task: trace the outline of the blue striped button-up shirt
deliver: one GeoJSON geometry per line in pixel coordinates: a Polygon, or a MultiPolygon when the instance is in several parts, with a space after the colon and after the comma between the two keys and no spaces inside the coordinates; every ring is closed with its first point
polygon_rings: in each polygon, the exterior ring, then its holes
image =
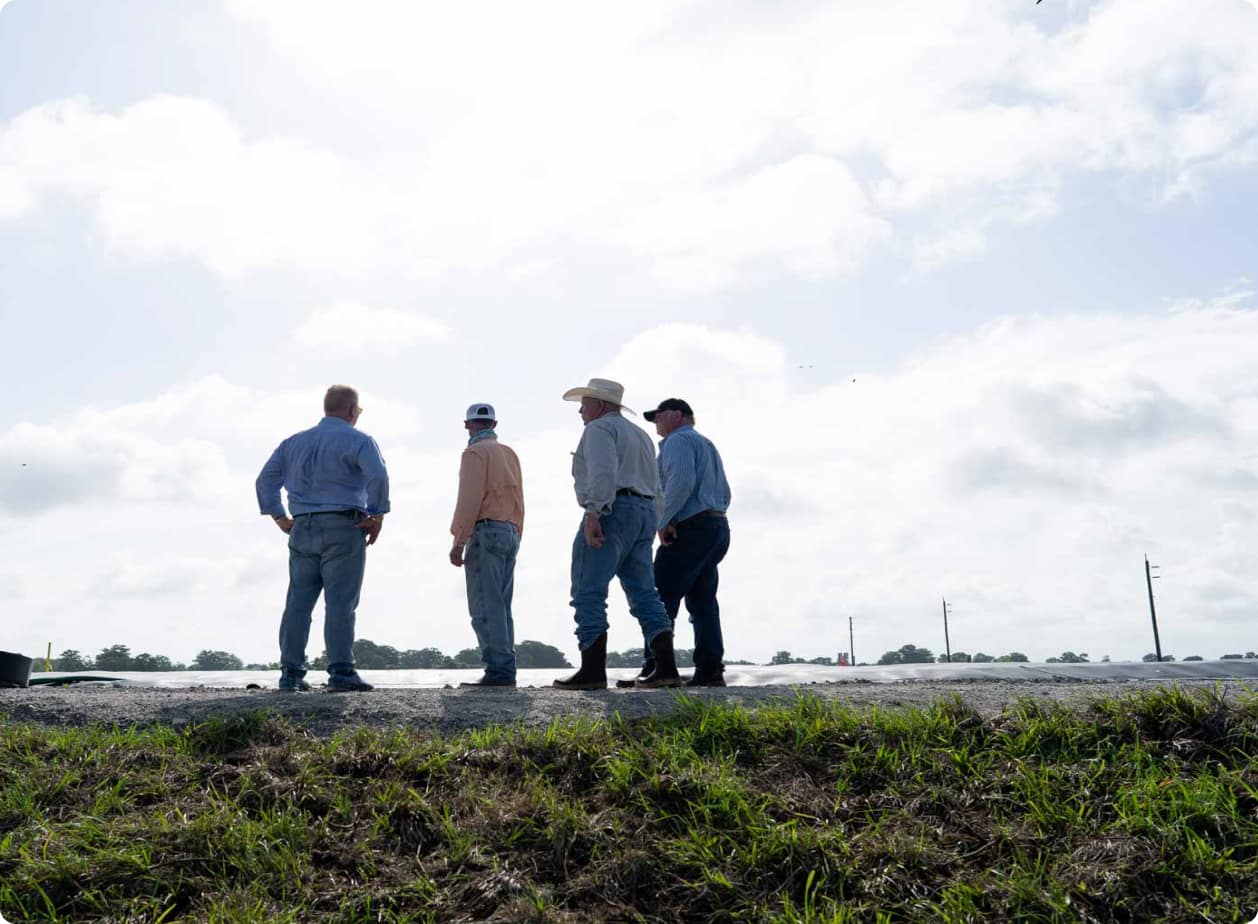
{"type": "Polygon", "coordinates": [[[290,512],[294,515],[337,510],[358,510],[370,515],[387,513],[390,509],[388,477],[384,461],[376,442],[341,418],[324,417],[316,427],[291,435],[279,445],[266,463],[256,481],[257,498],[261,513],[275,517],[285,516],[280,489],[287,489],[290,512]]]}
{"type": "Polygon", "coordinates": [[[693,426],[686,424],[675,430],[661,441],[658,462],[661,483],[665,500],[661,526],[671,525],[707,510],[727,511],[731,499],[731,493],[720,456],[712,442],[694,430],[693,426]]]}

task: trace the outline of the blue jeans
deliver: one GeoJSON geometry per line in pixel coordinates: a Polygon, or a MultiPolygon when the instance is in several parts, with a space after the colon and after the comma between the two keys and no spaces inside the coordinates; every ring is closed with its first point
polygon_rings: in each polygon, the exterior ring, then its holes
{"type": "MultiPolygon", "coordinates": [[[[703,517],[678,526],[676,539],[666,546],[661,545],[656,553],[654,570],[656,586],[671,623],[675,623],[683,599],[694,631],[694,662],[697,672],[708,674],[722,674],[724,650],[719,605],[716,596],[719,580],[717,567],[728,551],[730,540],[728,521],[722,517],[703,517]]],[[[648,643],[645,648],[642,674],[650,674],[656,666],[648,643]]]]}
{"type": "Polygon", "coordinates": [[[606,603],[609,585],[612,577],[618,577],[627,598],[631,614],[638,620],[648,644],[658,635],[671,630],[671,625],[655,586],[651,555],[656,523],[654,503],[648,499],[631,496],[617,496],[610,513],[599,518],[605,542],[599,550],[587,545],[581,528],[574,539],[571,572],[571,594],[579,648],[585,651],[601,635],[607,632],[606,603]]]}
{"type": "Polygon", "coordinates": [[[511,610],[514,569],[520,542],[517,526],[508,522],[485,520],[478,523],[466,547],[464,565],[469,613],[484,665],[486,679],[497,681],[514,681],[516,676],[516,658],[514,648],[514,624],[511,610]]]}
{"type": "Polygon", "coordinates": [[[314,606],[322,591],[325,602],[324,634],[329,673],[351,673],[354,669],[353,648],[356,612],[364,575],[366,552],[366,534],[356,526],[359,516],[338,512],[297,516],[289,536],[289,589],[279,634],[282,672],[286,676],[300,678],[306,674],[306,649],[314,606]]]}

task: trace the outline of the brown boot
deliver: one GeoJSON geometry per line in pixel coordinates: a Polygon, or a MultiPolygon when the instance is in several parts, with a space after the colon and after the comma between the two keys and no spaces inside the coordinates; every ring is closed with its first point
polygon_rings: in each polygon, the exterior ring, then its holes
{"type": "Polygon", "coordinates": [[[586,690],[607,689],[606,656],[607,636],[605,632],[598,637],[590,647],[581,651],[581,666],[575,674],[567,678],[555,680],[553,685],[557,688],[571,690],[586,690]]]}
{"type": "Polygon", "coordinates": [[[650,646],[655,660],[655,670],[645,678],[638,678],[635,685],[639,688],[648,688],[679,687],[683,684],[675,663],[672,632],[665,631],[656,636],[651,642],[650,646]]]}

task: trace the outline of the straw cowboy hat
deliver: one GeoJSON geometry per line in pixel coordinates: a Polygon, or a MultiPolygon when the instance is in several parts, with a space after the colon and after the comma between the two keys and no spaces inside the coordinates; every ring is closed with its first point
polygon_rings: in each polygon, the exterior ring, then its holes
{"type": "Polygon", "coordinates": [[[570,401],[579,401],[583,398],[587,397],[613,404],[630,413],[635,414],[633,410],[623,404],[623,387],[620,383],[610,380],[598,378],[591,378],[586,386],[572,388],[564,393],[563,399],[570,401]]]}

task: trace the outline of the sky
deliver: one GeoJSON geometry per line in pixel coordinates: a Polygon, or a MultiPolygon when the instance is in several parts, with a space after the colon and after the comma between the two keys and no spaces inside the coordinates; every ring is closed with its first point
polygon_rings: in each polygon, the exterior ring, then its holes
{"type": "MultiPolygon", "coordinates": [[[[461,573],[446,560],[466,405],[490,401],[525,470],[527,518],[516,576],[515,634],[577,653],[567,584],[571,542],[580,520],[569,468],[582,423],[561,393],[596,376],[619,380],[634,411],[682,396],[722,454],[734,495],[720,593],[727,657],[765,662],[781,649],[810,658],[849,650],[866,661],[908,643],[942,652],[944,597],[953,651],[1138,659],[1153,648],[1143,557],[1152,560],[1162,650],[1182,659],[1258,648],[1258,0],[991,0],[745,3],[332,3],[321,0],[0,0],[0,316],[7,343],[0,422],[0,647],[30,653],[118,645],[188,661],[204,648],[272,662],[286,585],[286,540],[255,503],[253,479],[280,439],[317,423],[328,384],[353,384],[390,469],[393,511],[369,556],[357,634],[400,649],[473,647],[461,573]]],[[[641,642],[618,587],[611,590],[609,647],[623,651],[641,642]]],[[[318,611],[310,655],[322,649],[318,611]]]]}

